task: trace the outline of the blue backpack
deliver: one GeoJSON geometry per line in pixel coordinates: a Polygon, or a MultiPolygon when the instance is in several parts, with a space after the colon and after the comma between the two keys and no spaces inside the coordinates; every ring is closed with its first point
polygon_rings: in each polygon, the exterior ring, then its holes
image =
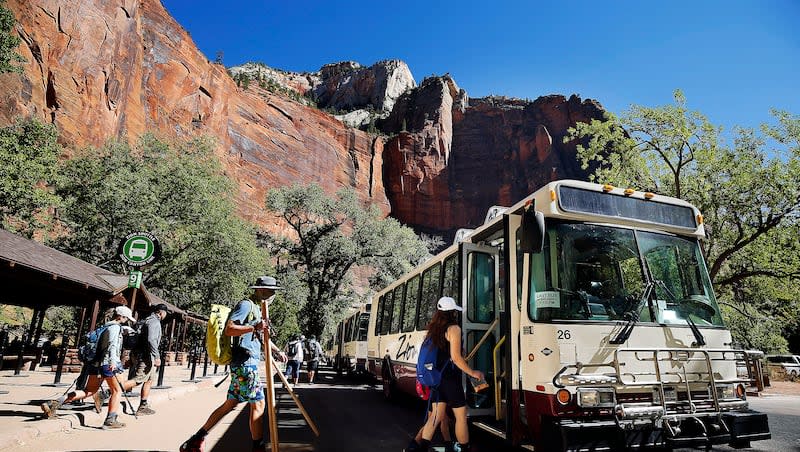
{"type": "Polygon", "coordinates": [[[417,381],[423,386],[435,389],[440,385],[442,378],[442,374],[451,361],[449,358],[441,369],[437,368],[438,349],[434,344],[430,338],[426,338],[421,345],[416,367],[417,375],[417,381]]]}
{"type": "Polygon", "coordinates": [[[86,343],[78,349],[78,358],[83,363],[89,363],[94,361],[97,351],[97,345],[102,333],[108,328],[107,324],[100,327],[86,334],[86,343]]]}

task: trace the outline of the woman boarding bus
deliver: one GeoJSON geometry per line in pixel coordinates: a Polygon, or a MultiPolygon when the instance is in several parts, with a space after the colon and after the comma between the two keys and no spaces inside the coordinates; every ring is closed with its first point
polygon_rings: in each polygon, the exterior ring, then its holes
{"type": "Polygon", "coordinates": [[[492,207],[484,224],[473,231],[458,231],[456,243],[375,295],[368,339],[369,368],[382,382],[384,393],[389,399],[398,391],[415,394],[416,358],[438,299],[447,295],[463,301],[462,329],[470,368],[485,370],[490,389],[477,393],[464,381],[470,423],[515,444],[531,444],[540,450],[562,450],[690,447],[726,443],[738,448],[770,437],[766,415],[748,409],[744,381],[736,375],[736,361],[744,358],[744,351],[731,349],[731,335],[722,320],[699,243],[705,236],[702,216],[695,207],[679,199],[591,183],[567,180],[549,183],[510,208],[492,207]]]}

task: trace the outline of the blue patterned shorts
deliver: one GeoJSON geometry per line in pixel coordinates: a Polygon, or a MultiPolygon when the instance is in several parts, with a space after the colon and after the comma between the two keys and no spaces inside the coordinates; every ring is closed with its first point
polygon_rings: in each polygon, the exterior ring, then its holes
{"type": "Polygon", "coordinates": [[[263,387],[259,377],[258,366],[254,365],[246,366],[231,367],[231,382],[227,394],[227,398],[242,402],[246,402],[250,403],[264,400],[263,387]]]}

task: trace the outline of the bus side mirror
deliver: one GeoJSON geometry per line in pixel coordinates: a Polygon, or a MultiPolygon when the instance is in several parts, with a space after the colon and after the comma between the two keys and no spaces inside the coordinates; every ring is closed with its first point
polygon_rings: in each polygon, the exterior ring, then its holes
{"type": "Polygon", "coordinates": [[[531,208],[527,208],[523,210],[521,225],[520,248],[521,252],[537,254],[542,252],[544,243],[545,223],[543,213],[531,208]]]}

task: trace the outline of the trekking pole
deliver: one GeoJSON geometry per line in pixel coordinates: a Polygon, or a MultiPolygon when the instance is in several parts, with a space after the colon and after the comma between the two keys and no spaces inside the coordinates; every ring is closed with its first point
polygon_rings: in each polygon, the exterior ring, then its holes
{"type": "Polygon", "coordinates": [[[134,409],[126,392],[116,372],[114,372],[114,377],[119,385],[123,395],[130,408],[133,413],[134,417],[138,420],[138,417],[135,410],[134,409]]]}
{"type": "Polygon", "coordinates": [[[220,381],[215,384],[214,383],[214,387],[218,387],[224,383],[229,375],[229,372],[226,372],[223,376],[223,377],[220,381]]]}

